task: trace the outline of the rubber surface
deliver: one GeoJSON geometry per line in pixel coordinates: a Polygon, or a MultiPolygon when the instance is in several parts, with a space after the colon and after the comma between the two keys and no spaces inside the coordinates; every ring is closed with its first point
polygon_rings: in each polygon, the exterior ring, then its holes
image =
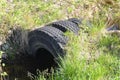
{"type": "Polygon", "coordinates": [[[78,34],[80,29],[81,28],[77,27],[79,26],[74,23],[66,20],[67,21],[60,21],[54,22],[50,24],[49,25],[58,29],[62,31],[62,32],[66,32],[68,30],[74,32],[76,34],[78,34]]]}
{"type": "Polygon", "coordinates": [[[81,23],[82,25],[82,19],[75,18],[71,18],[67,20],[71,22],[72,22],[79,26],[81,23]]]}
{"type": "Polygon", "coordinates": [[[61,55],[63,56],[64,55],[64,51],[62,47],[65,45],[66,45],[67,41],[67,39],[63,34],[63,32],[56,28],[48,26],[44,27],[43,27],[30,32],[29,36],[28,34],[28,39],[29,39],[28,43],[30,47],[30,51],[31,53],[29,54],[35,55],[37,54],[35,54],[36,52],[39,48],[43,48],[47,50],[55,57],[61,55]]]}

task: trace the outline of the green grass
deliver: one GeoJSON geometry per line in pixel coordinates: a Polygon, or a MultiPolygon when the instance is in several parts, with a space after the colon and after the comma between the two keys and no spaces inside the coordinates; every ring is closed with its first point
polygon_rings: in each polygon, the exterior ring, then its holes
{"type": "MultiPolygon", "coordinates": [[[[88,33],[82,33],[87,31],[82,30],[80,32],[80,36],[74,36],[74,35],[70,33],[66,34],[71,36],[69,38],[70,40],[66,48],[67,50],[67,54],[64,59],[61,59],[61,61],[60,68],[51,75],[50,73],[49,78],[48,80],[119,80],[120,78],[120,59],[119,52],[120,48],[116,46],[119,46],[119,37],[115,36],[105,35],[107,36],[102,35],[102,34],[104,34],[100,31],[103,30],[98,28],[97,33],[101,34],[101,35],[101,36],[95,34],[95,36],[92,34],[93,35],[89,35],[89,29],[88,27],[88,33]],[[114,49],[109,49],[110,46],[113,46],[114,49]],[[100,38],[93,38],[94,37],[98,37],[100,38]],[[91,41],[92,38],[92,42],[91,41]]],[[[46,80],[46,76],[45,78],[46,73],[43,74],[38,76],[36,76],[35,80],[46,80]]]]}
{"type": "Polygon", "coordinates": [[[72,17],[77,17],[77,18],[81,17],[86,19],[85,20],[89,19],[92,23],[92,25],[91,26],[85,25],[79,26],[83,29],[80,30],[80,34],[79,36],[75,36],[71,33],[67,33],[64,35],[68,35],[70,40],[66,47],[67,54],[64,59],[62,57],[59,65],[60,66],[57,70],[52,72],[52,74],[48,74],[47,71],[43,72],[38,72],[38,76],[34,76],[33,80],[46,80],[46,76],[49,80],[119,80],[120,78],[120,38],[119,36],[106,34],[104,31],[107,25],[114,24],[112,23],[119,24],[118,18],[116,21],[116,18],[120,15],[119,11],[120,5],[119,7],[120,1],[118,0],[113,0],[115,1],[110,0],[108,1],[112,1],[112,4],[108,4],[107,2],[104,2],[108,0],[75,0],[77,1],[71,0],[56,1],[46,0],[33,0],[35,1],[27,0],[14,0],[14,2],[10,3],[5,0],[0,0],[0,41],[4,41],[5,38],[9,32],[9,29],[19,26],[25,29],[30,29],[30,30],[34,28],[51,22],[57,20],[64,19],[72,17]]]}

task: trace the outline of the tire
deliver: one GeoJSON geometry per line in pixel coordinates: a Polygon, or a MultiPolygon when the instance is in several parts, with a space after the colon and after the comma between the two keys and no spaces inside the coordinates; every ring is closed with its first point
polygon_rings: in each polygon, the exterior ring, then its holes
{"type": "Polygon", "coordinates": [[[36,59],[39,65],[40,65],[39,68],[41,70],[43,70],[47,68],[49,69],[51,66],[53,66],[51,67],[56,66],[56,62],[55,60],[60,56],[64,56],[65,54],[65,52],[63,48],[66,44],[67,43],[67,39],[63,34],[63,32],[56,28],[48,26],[44,27],[43,27],[30,32],[28,36],[28,43],[30,47],[30,51],[28,52],[31,52],[30,55],[33,55],[36,59]]]}
{"type": "Polygon", "coordinates": [[[62,32],[66,32],[68,30],[73,32],[78,35],[80,28],[78,27],[79,26],[74,23],[69,21],[56,21],[58,22],[54,22],[50,24],[49,25],[58,29],[62,31],[62,32]]]}
{"type": "MultiPolygon", "coordinates": [[[[57,51],[57,53],[65,54],[63,53],[63,49],[61,49],[63,45],[65,45],[67,43],[67,39],[66,38],[63,34],[63,32],[53,27],[47,26],[40,28],[35,30],[29,33],[31,34],[28,35],[29,41],[28,40],[29,46],[31,46],[33,56],[36,51],[37,47],[35,46],[40,45],[41,45],[41,46],[46,48],[49,50],[48,48],[51,48],[58,49],[52,53],[56,53],[52,55],[57,55],[56,52],[57,51]],[[44,46],[50,46],[47,48],[47,47],[44,46]],[[46,41],[41,41],[44,40],[46,41]],[[45,42],[47,43],[44,43],[45,42]]],[[[53,51],[50,50],[51,53],[53,51]]]]}
{"type": "Polygon", "coordinates": [[[82,19],[72,18],[71,18],[67,20],[76,24],[78,27],[81,23],[82,25],[82,19]]]}

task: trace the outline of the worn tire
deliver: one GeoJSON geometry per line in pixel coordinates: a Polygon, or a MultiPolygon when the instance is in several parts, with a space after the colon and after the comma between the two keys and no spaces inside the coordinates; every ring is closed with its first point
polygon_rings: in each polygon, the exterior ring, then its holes
{"type": "Polygon", "coordinates": [[[64,36],[63,32],[56,28],[48,26],[47,26],[45,27],[44,27],[31,31],[28,36],[28,43],[30,47],[29,50],[30,48],[29,52],[30,52],[29,54],[34,56],[39,66],[37,67],[41,70],[50,69],[52,67],[56,67],[58,65],[56,59],[57,61],[59,56],[63,57],[65,55],[64,46],[65,46],[67,42],[67,38],[68,37],[64,36]]]}
{"type": "Polygon", "coordinates": [[[82,19],[75,18],[71,18],[67,20],[71,22],[72,22],[79,26],[81,23],[82,25],[82,19]]]}
{"type": "Polygon", "coordinates": [[[74,23],[66,20],[64,21],[61,20],[61,21],[54,22],[50,24],[49,25],[58,29],[62,31],[62,32],[66,32],[68,30],[73,32],[78,35],[79,31],[80,28],[78,27],[79,26],[74,23]]]}
{"type": "Polygon", "coordinates": [[[54,57],[55,55],[55,57],[59,55],[64,55],[64,52],[62,48],[67,42],[67,38],[64,36],[63,32],[53,27],[47,26],[40,28],[30,32],[28,36],[29,41],[28,42],[28,43],[30,47],[31,53],[33,55],[37,55],[35,53],[38,48],[44,48],[51,52],[54,57]]]}

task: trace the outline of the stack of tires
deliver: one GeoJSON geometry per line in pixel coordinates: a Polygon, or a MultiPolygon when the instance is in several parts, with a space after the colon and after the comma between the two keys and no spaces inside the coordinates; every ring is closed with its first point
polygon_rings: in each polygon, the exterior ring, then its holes
{"type": "Polygon", "coordinates": [[[62,56],[62,58],[65,54],[64,48],[68,40],[68,37],[63,34],[67,31],[70,31],[74,33],[76,35],[80,34],[79,33],[79,29],[80,31],[79,25],[81,24],[81,20],[76,18],[71,18],[67,20],[62,20],[55,22],[49,24],[45,26],[38,29],[36,29],[30,32],[28,36],[28,41],[29,51],[28,53],[33,56],[34,56],[39,65],[39,69],[43,70],[49,68],[53,67],[57,65],[56,61],[59,56],[62,56]]]}
{"type": "MultiPolygon", "coordinates": [[[[13,80],[17,77],[18,78],[22,78],[22,73],[25,78],[27,73],[28,72],[32,72],[30,73],[36,74],[36,70],[39,69],[41,71],[48,69],[49,70],[52,68],[50,67],[54,68],[58,67],[58,61],[59,57],[64,57],[66,53],[65,54],[64,48],[66,45],[69,39],[68,37],[64,35],[65,32],[70,31],[74,33],[75,35],[79,35],[79,29],[80,31],[79,25],[81,24],[81,20],[76,18],[72,18],[67,20],[62,20],[58,21],[48,24],[43,27],[33,30],[29,32],[28,33],[28,38],[26,46],[23,46],[22,49],[24,50],[20,50],[15,53],[14,59],[10,59],[10,58],[3,55],[2,58],[2,63],[4,63],[7,65],[4,67],[2,67],[3,71],[7,72],[9,76],[9,79],[7,80],[13,80]]],[[[17,39],[20,38],[20,34],[17,34],[15,33],[19,33],[19,29],[18,31],[13,31],[14,35],[10,35],[12,36],[11,40],[13,40],[13,44],[17,44],[20,45],[19,41],[21,42],[23,42],[17,39]],[[16,43],[14,42],[14,38],[18,42],[16,43]],[[13,37],[15,35],[17,38],[13,37]]],[[[19,79],[22,80],[24,79],[19,79]]]]}

